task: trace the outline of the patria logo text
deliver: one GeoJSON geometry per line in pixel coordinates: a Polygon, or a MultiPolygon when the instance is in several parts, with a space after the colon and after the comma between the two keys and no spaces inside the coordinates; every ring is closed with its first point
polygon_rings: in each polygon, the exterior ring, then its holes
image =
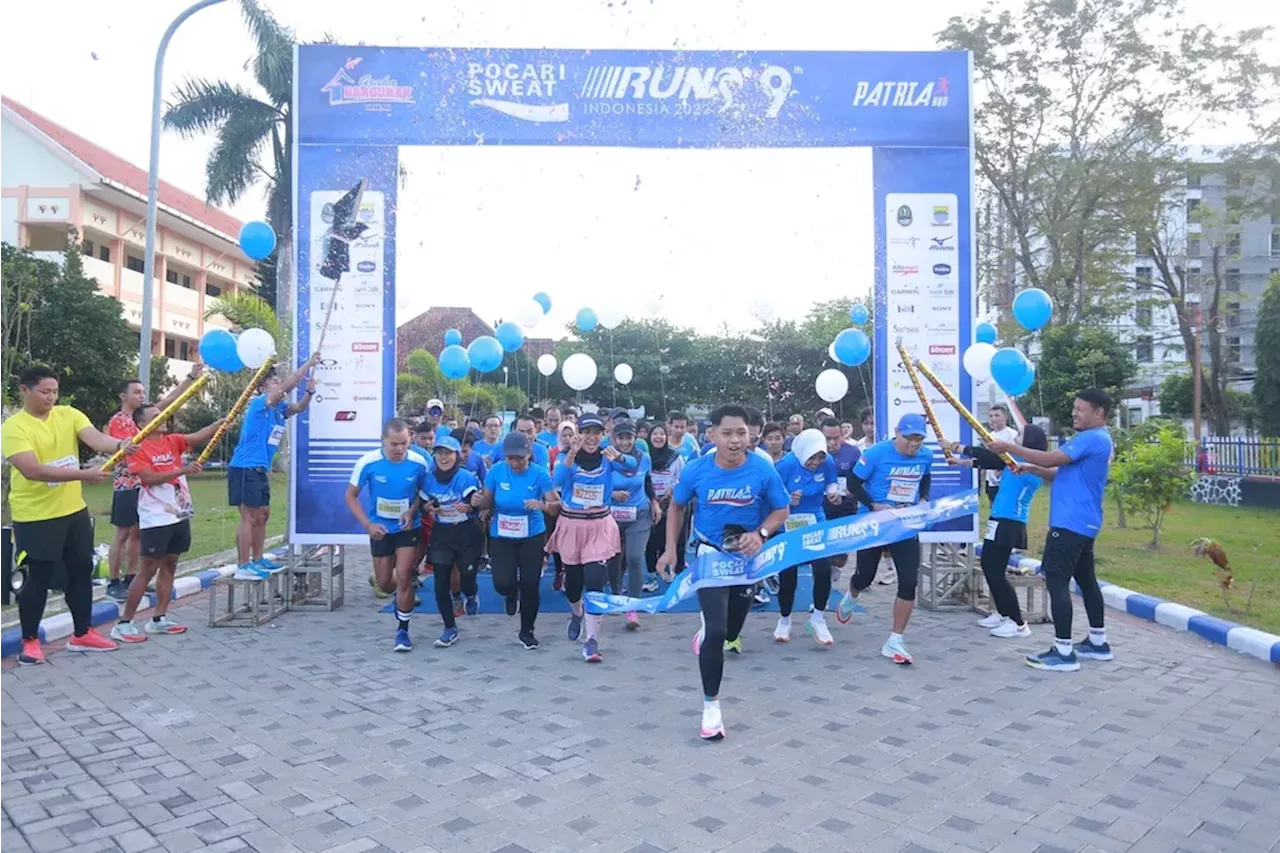
{"type": "Polygon", "coordinates": [[[763,111],[767,117],[776,119],[791,92],[793,84],[792,73],[783,67],[771,65],[759,70],[748,67],[722,67],[658,66],[596,66],[588,72],[579,91],[584,111],[590,114],[645,115],[698,115],[725,112],[736,106],[746,106],[749,99],[743,89],[752,82],[768,98],[763,111]]]}
{"type": "Polygon", "coordinates": [[[949,82],[945,76],[935,81],[923,83],[916,81],[870,81],[864,80],[858,81],[852,103],[856,107],[924,107],[939,108],[946,107],[948,102],[949,82]]]}

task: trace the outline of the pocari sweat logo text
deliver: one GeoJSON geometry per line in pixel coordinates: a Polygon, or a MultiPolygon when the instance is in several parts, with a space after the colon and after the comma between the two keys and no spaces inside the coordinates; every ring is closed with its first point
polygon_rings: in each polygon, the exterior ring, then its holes
{"type": "Polygon", "coordinates": [[[566,74],[564,65],[555,63],[469,62],[467,68],[466,91],[473,98],[471,105],[488,108],[520,120],[540,123],[569,121],[570,111],[561,86],[566,74]],[[545,99],[552,99],[553,103],[540,103],[545,99]]]}
{"type": "Polygon", "coordinates": [[[760,69],[748,67],[659,66],[605,65],[590,68],[577,94],[587,114],[638,115],[707,115],[727,112],[733,109],[753,110],[757,105],[768,118],[777,118],[793,87],[793,71],[774,64],[760,69]]]}
{"type": "Polygon", "coordinates": [[[862,80],[857,82],[852,103],[854,107],[919,107],[942,108],[947,106],[949,99],[949,80],[945,77],[941,77],[937,80],[924,83],[917,81],[862,80]]]}

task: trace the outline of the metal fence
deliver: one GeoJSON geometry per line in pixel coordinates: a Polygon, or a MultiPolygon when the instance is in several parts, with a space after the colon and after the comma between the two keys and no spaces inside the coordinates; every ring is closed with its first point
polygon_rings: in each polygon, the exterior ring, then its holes
{"type": "MultiPolygon", "coordinates": [[[[1280,438],[1254,438],[1222,436],[1203,436],[1199,446],[1189,441],[1186,446],[1184,462],[1201,474],[1230,477],[1265,477],[1280,478],[1280,438]]],[[[1067,440],[1067,436],[1049,436],[1049,448],[1055,449],[1067,440]]]]}

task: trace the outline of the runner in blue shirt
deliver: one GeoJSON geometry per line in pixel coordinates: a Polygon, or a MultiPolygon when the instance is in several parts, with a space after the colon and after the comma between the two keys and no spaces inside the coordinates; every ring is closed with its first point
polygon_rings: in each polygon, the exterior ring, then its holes
{"type": "MultiPolygon", "coordinates": [[[[739,405],[722,405],[711,412],[711,430],[717,445],[717,453],[690,461],[675,485],[668,513],[665,550],[656,567],[668,581],[677,563],[677,550],[686,509],[693,503],[692,537],[700,557],[724,550],[750,558],[759,553],[766,539],[783,526],[788,514],[790,499],[774,467],[750,451],[747,410],[739,405]]],[[[752,601],[750,585],[698,589],[702,627],[694,639],[704,694],[701,736],[709,741],[725,737],[719,699],[725,648],[730,645],[740,652],[739,635],[752,601]]]]}
{"type": "MultiPolygon", "coordinates": [[[[827,507],[827,516],[831,519],[843,518],[858,514],[859,507],[858,500],[849,492],[849,480],[856,464],[861,455],[860,449],[845,439],[843,425],[833,417],[822,420],[821,429],[826,441],[827,456],[832,459],[836,467],[838,502],[827,507]]],[[[847,563],[849,554],[832,556],[833,574],[833,582],[838,579],[840,571],[847,563]]]]}
{"type": "MultiPolygon", "coordinates": [[[[530,440],[531,454],[531,463],[550,470],[548,447],[538,440],[534,420],[531,414],[520,414],[514,419],[511,429],[511,433],[522,433],[530,440]]],[[[491,451],[486,454],[484,460],[487,468],[504,460],[504,444],[500,441],[491,451]]]]}
{"type": "Polygon", "coordinates": [[[561,410],[554,405],[546,409],[544,420],[544,429],[536,435],[537,441],[548,448],[557,447],[559,442],[559,429],[562,418],[561,410]]]}
{"type": "MultiPolygon", "coordinates": [[[[611,513],[619,528],[623,548],[609,563],[609,581],[615,594],[622,595],[622,578],[625,566],[627,576],[627,594],[639,598],[643,592],[645,569],[645,551],[654,525],[660,522],[662,511],[651,482],[652,462],[649,455],[638,448],[636,437],[636,426],[630,419],[620,418],[614,424],[613,446],[623,458],[609,464],[614,468],[611,513]]],[[[632,610],[626,614],[626,628],[633,631],[639,628],[638,615],[632,610]]]]}
{"type": "MultiPolygon", "coordinates": [[[[875,444],[863,451],[853,470],[849,484],[851,493],[863,504],[873,511],[914,505],[929,500],[932,458],[932,451],[923,445],[926,429],[924,416],[911,413],[902,416],[898,423],[895,437],[875,444]]],[[[901,665],[911,664],[913,659],[906,647],[902,636],[908,624],[915,602],[920,556],[919,536],[913,535],[888,546],[897,571],[897,597],[894,603],[892,632],[881,650],[882,655],[901,665]]],[[[837,619],[846,624],[861,608],[857,601],[858,595],[873,583],[883,548],[871,548],[857,552],[854,572],[849,589],[838,606],[837,619]]]]}
{"type": "Polygon", "coordinates": [[[1055,633],[1055,646],[1045,653],[1026,657],[1026,663],[1034,668],[1058,671],[1078,671],[1080,658],[1108,661],[1114,658],[1105,633],[1104,602],[1094,567],[1094,543],[1103,521],[1103,499],[1113,452],[1112,439],[1106,425],[1112,405],[1111,397],[1099,389],[1088,389],[1077,393],[1072,410],[1072,423],[1077,432],[1068,442],[1056,450],[1037,451],[997,440],[988,447],[994,453],[1011,452],[1027,460],[1021,468],[1051,481],[1049,531],[1042,557],[1042,567],[1048,588],[1055,633]],[[1070,585],[1073,577],[1080,589],[1090,626],[1088,638],[1073,645],[1071,638],[1073,614],[1070,585]]]}
{"type": "Polygon", "coordinates": [[[397,629],[394,647],[396,651],[408,651],[412,648],[408,628],[414,605],[414,573],[418,540],[418,494],[428,467],[426,459],[415,450],[409,450],[411,435],[407,421],[394,417],[384,424],[381,449],[369,452],[358,460],[353,470],[345,496],[347,507],[369,536],[373,565],[373,580],[377,588],[388,593],[397,592],[397,629]]]}
{"type": "Polygon", "coordinates": [[[502,419],[496,415],[491,415],[484,420],[482,437],[474,442],[473,448],[488,464],[491,457],[496,455],[500,457],[502,419]]]}
{"type": "Polygon", "coordinates": [[[479,436],[476,431],[463,427],[452,430],[450,436],[458,442],[461,448],[460,455],[462,467],[472,472],[476,477],[478,481],[483,482],[486,472],[486,464],[484,458],[473,447],[479,436]]]}
{"type": "Polygon", "coordinates": [[[698,457],[699,452],[699,444],[696,437],[687,432],[690,421],[686,412],[674,411],[667,414],[667,425],[669,444],[687,463],[698,457]]]}
{"type": "Polygon", "coordinates": [[[459,465],[460,447],[457,441],[451,436],[440,440],[433,449],[433,463],[422,481],[419,496],[423,503],[423,510],[433,518],[431,538],[426,556],[433,569],[434,596],[445,627],[434,646],[444,648],[452,645],[459,639],[451,592],[451,574],[454,566],[458,567],[461,591],[465,596],[464,612],[472,616],[478,614],[478,603],[476,569],[481,547],[481,530],[474,510],[483,503],[479,482],[473,473],[459,465]]]}

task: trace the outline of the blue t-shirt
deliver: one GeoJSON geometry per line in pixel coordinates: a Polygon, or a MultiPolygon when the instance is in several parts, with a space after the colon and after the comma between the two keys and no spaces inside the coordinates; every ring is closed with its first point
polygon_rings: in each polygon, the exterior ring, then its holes
{"type": "Polygon", "coordinates": [[[1079,432],[1059,449],[1073,461],[1059,467],[1050,487],[1050,502],[1049,524],[1051,528],[1058,527],[1092,538],[1096,537],[1101,529],[1103,517],[1103,496],[1108,476],[1113,447],[1111,435],[1105,426],[1079,432]]]}
{"type": "Polygon", "coordinates": [[[442,438],[452,435],[452,429],[445,424],[441,423],[436,428],[435,432],[437,441],[442,438]]]}
{"type": "Polygon", "coordinates": [[[569,510],[584,511],[610,506],[614,481],[613,477],[614,467],[607,459],[603,459],[598,467],[589,471],[574,463],[568,463],[566,454],[557,461],[553,479],[554,483],[560,492],[562,506],[569,510]]]}
{"type": "Polygon", "coordinates": [[[636,455],[625,454],[624,459],[609,463],[613,468],[613,489],[627,491],[627,498],[622,501],[610,500],[612,506],[638,507],[647,506],[649,501],[644,488],[645,480],[652,470],[651,458],[646,453],[638,453],[639,461],[637,466],[636,455]]]}
{"type": "Polygon", "coordinates": [[[493,496],[493,509],[489,525],[490,536],[497,538],[529,538],[546,532],[543,511],[525,509],[525,500],[540,500],[555,487],[545,466],[530,464],[525,471],[517,474],[504,459],[489,469],[484,486],[493,496]]]}
{"type": "Polygon", "coordinates": [[[558,437],[557,433],[550,431],[544,431],[536,435],[536,440],[547,447],[554,447],[558,445],[558,437]]]}
{"type": "Polygon", "coordinates": [[[856,514],[859,510],[860,506],[855,498],[847,492],[848,478],[862,454],[860,449],[842,440],[840,447],[834,457],[828,452],[828,459],[834,459],[837,477],[837,484],[842,496],[841,504],[831,507],[831,516],[844,516],[856,514]]]}
{"type": "Polygon", "coordinates": [[[991,518],[1016,521],[1026,524],[1033,499],[1042,482],[1040,478],[1030,473],[1017,474],[1010,470],[1006,470],[1001,474],[1000,487],[992,504],[991,518]]]}
{"type": "Polygon", "coordinates": [[[714,455],[697,458],[686,465],[673,491],[674,500],[685,507],[694,502],[692,529],[698,538],[718,548],[723,545],[723,529],[725,525],[738,525],[746,531],[757,531],[770,513],[789,506],[790,499],[773,464],[752,453],[748,453],[743,464],[731,469],[725,469],[718,466],[714,455]]]}
{"type": "Polygon", "coordinates": [[[814,523],[825,521],[826,517],[824,507],[826,490],[837,481],[836,464],[830,455],[826,455],[816,471],[809,471],[793,453],[787,453],[776,465],[777,472],[782,481],[790,504],[790,495],[795,492],[801,492],[800,502],[790,505],[791,518],[802,515],[815,515],[814,523]]]}
{"type": "Polygon", "coordinates": [[[230,467],[251,468],[269,468],[284,434],[284,425],[287,417],[288,401],[282,400],[273,406],[268,406],[266,393],[254,397],[246,407],[239,439],[230,463],[230,467]]]}
{"type": "Polygon", "coordinates": [[[864,487],[874,503],[882,503],[897,506],[913,505],[921,500],[920,490],[922,480],[932,465],[932,451],[922,444],[914,457],[905,456],[896,449],[893,438],[875,444],[863,451],[853,469],[853,474],[865,483],[864,487]]]}
{"type": "Polygon", "coordinates": [[[479,489],[479,482],[474,473],[464,468],[454,471],[448,482],[441,482],[436,474],[429,472],[423,478],[419,494],[425,502],[429,502],[434,498],[439,504],[435,514],[435,523],[446,524],[457,524],[468,520],[472,510],[468,502],[472,494],[479,489]]]}
{"type": "Polygon", "coordinates": [[[488,460],[496,451],[500,452],[503,438],[499,437],[498,441],[492,444],[483,438],[477,441],[473,445],[473,450],[488,460]]]}
{"type": "MultiPolygon", "coordinates": [[[[548,448],[536,441],[531,444],[531,463],[550,469],[548,448]]],[[[485,455],[487,468],[504,460],[501,442],[485,455]]]]}
{"type": "Polygon", "coordinates": [[[466,454],[461,466],[474,474],[478,482],[483,482],[486,474],[486,465],[484,459],[474,448],[466,454]]]}
{"type": "Polygon", "coordinates": [[[390,534],[418,527],[419,520],[416,512],[407,526],[402,525],[400,518],[412,505],[421,488],[423,479],[427,471],[427,460],[415,450],[409,449],[405,459],[399,462],[392,462],[378,449],[367,453],[359,459],[353,469],[349,485],[361,490],[361,503],[371,523],[383,525],[390,534]]]}
{"type": "Polygon", "coordinates": [[[692,434],[686,432],[683,437],[680,445],[676,450],[686,462],[688,462],[698,457],[700,450],[699,442],[692,434]]]}

